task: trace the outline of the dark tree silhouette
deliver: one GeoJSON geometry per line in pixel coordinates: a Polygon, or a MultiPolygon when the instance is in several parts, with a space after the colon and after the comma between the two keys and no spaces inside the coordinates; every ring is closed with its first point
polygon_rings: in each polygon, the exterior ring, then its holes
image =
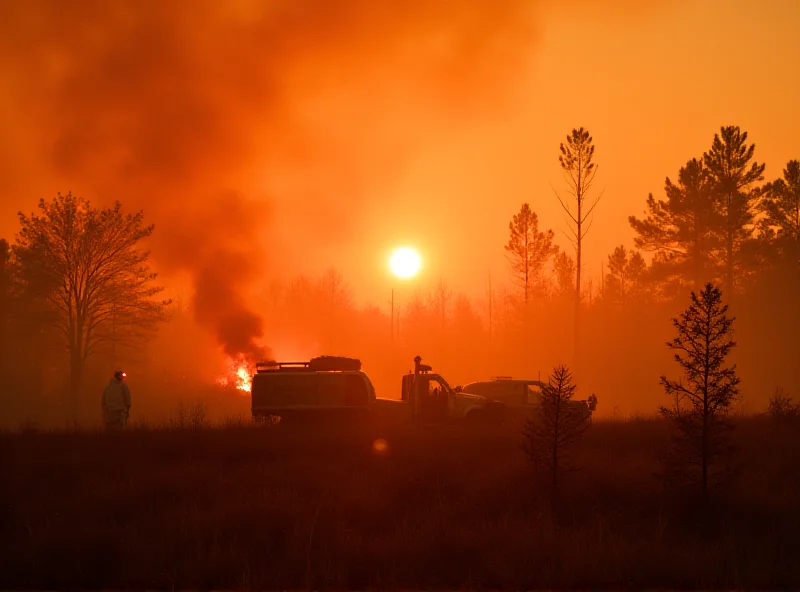
{"type": "Polygon", "coordinates": [[[478,338],[482,335],[483,327],[481,320],[472,303],[466,295],[460,294],[455,297],[452,309],[452,315],[453,334],[468,337],[473,339],[478,338]]]}
{"type": "Polygon", "coordinates": [[[747,145],[748,132],[742,132],[738,126],[724,126],[715,136],[710,150],[704,154],[703,160],[708,172],[718,212],[722,219],[722,232],[723,246],[722,250],[724,289],[729,299],[734,295],[737,279],[736,274],[737,268],[743,264],[740,256],[743,244],[753,235],[754,205],[761,191],[754,184],[763,180],[764,165],[752,161],[755,148],[754,144],[747,145]]]}
{"type": "Polygon", "coordinates": [[[555,494],[558,489],[560,476],[565,472],[575,468],[571,463],[571,449],[590,425],[590,414],[579,405],[570,402],[577,387],[572,382],[572,374],[564,364],[555,368],[542,392],[540,406],[526,422],[523,429],[523,449],[532,463],[536,471],[546,475],[551,491],[555,494]]]}
{"type": "Polygon", "coordinates": [[[668,176],[665,182],[666,200],[656,200],[651,193],[647,201],[646,217],[642,220],[630,215],[629,222],[636,233],[634,241],[637,248],[648,251],[655,251],[662,256],[655,259],[655,273],[665,279],[679,284],[688,279],[693,290],[699,290],[703,283],[713,278],[712,261],[718,242],[717,232],[720,228],[720,219],[714,205],[708,172],[702,160],[692,159],[679,170],[677,184],[672,182],[668,176]]]}
{"type": "Polygon", "coordinates": [[[316,285],[317,308],[322,315],[321,326],[325,327],[325,343],[329,352],[334,352],[341,344],[337,342],[337,338],[344,330],[346,326],[345,316],[353,310],[353,300],[351,291],[341,274],[334,266],[323,272],[316,285]]]}
{"type": "Polygon", "coordinates": [[[0,332],[4,332],[4,330],[8,316],[11,299],[12,273],[11,272],[11,252],[9,243],[4,239],[0,239],[0,332]]]}
{"type": "Polygon", "coordinates": [[[440,339],[444,340],[446,330],[452,307],[453,293],[443,278],[440,278],[433,289],[428,298],[430,311],[435,315],[437,325],[439,326],[439,335],[440,339]]]}
{"type": "Polygon", "coordinates": [[[12,270],[12,262],[10,244],[4,239],[0,239],[0,371],[3,371],[5,376],[6,362],[10,345],[9,332],[10,321],[13,315],[12,308],[12,283],[13,279],[12,270]]]}
{"type": "Polygon", "coordinates": [[[556,289],[559,297],[570,297],[574,295],[575,285],[575,277],[576,273],[574,260],[564,251],[559,251],[554,260],[554,268],[556,283],[556,289]]]}
{"type": "Polygon", "coordinates": [[[780,421],[793,420],[800,416],[800,404],[795,404],[791,396],[788,396],[782,387],[778,386],[770,398],[768,408],[768,412],[771,418],[780,421]]]}
{"type": "Polygon", "coordinates": [[[630,252],[621,244],[608,257],[608,272],[606,291],[606,296],[624,305],[637,288],[646,268],[646,263],[639,252],[630,252]]]}
{"type": "Polygon", "coordinates": [[[730,451],[727,435],[731,426],[727,419],[728,410],[737,396],[739,380],[734,367],[725,366],[726,357],[736,344],[731,337],[731,329],[734,319],[727,316],[728,305],[723,305],[721,291],[708,282],[699,295],[692,291],[690,306],[673,322],[678,334],[667,346],[675,352],[674,358],[683,370],[685,381],[673,381],[664,376],[659,379],[666,392],[674,401],[672,408],[661,407],[661,414],[675,422],[680,434],[672,458],[675,468],[688,472],[688,477],[692,479],[694,470],[699,470],[699,482],[703,501],[707,502],[714,469],[730,451]]]}
{"type": "Polygon", "coordinates": [[[47,346],[53,342],[54,332],[51,326],[54,317],[42,295],[52,288],[48,278],[34,277],[20,266],[13,247],[4,239],[0,239],[0,374],[6,387],[0,390],[0,398],[5,394],[8,398],[3,404],[8,411],[9,405],[20,409],[29,405],[35,408],[43,392],[46,373],[44,369],[58,364],[57,353],[47,346]]]}
{"type": "Polygon", "coordinates": [[[577,361],[580,322],[582,250],[582,242],[591,227],[591,216],[602,195],[598,196],[593,202],[589,202],[588,197],[597,172],[597,167],[593,160],[595,147],[591,135],[582,127],[574,130],[566,137],[566,143],[561,143],[559,161],[564,173],[571,199],[564,199],[556,191],[556,196],[567,215],[570,233],[569,237],[576,251],[576,279],[574,313],[574,340],[575,356],[577,361]]]}
{"type": "Polygon", "coordinates": [[[510,239],[505,247],[515,283],[519,286],[523,295],[523,301],[526,309],[534,290],[541,287],[542,278],[541,273],[546,263],[556,252],[553,243],[554,234],[552,230],[539,231],[538,215],[531,210],[529,205],[525,202],[509,224],[510,239]]]}
{"type": "Polygon", "coordinates": [[[612,280],[618,281],[618,289],[624,298],[625,292],[625,288],[628,282],[628,251],[624,245],[619,245],[608,257],[608,274],[612,280]]]}
{"type": "Polygon", "coordinates": [[[800,161],[793,160],[788,162],[783,172],[783,177],[768,184],[765,188],[765,198],[762,205],[763,210],[766,215],[763,225],[765,229],[775,233],[775,240],[783,257],[793,266],[800,265],[800,161]]]}
{"type": "Polygon", "coordinates": [[[647,269],[647,265],[640,252],[636,251],[631,253],[630,251],[626,268],[627,277],[632,286],[636,287],[640,284],[647,269]]]}
{"type": "Polygon", "coordinates": [[[70,369],[70,393],[73,415],[77,415],[84,365],[87,359],[106,345],[131,342],[144,337],[163,316],[165,303],[152,299],[163,290],[153,283],[156,276],[147,265],[149,253],[138,248],[139,242],[152,234],[153,226],[144,226],[143,212],[124,214],[118,201],[112,208],[96,209],[86,200],[68,193],[39,203],[39,214],[29,216],[19,213],[21,227],[14,250],[21,269],[21,277],[28,289],[42,294],[52,315],[50,319],[69,355],[70,369]]]}

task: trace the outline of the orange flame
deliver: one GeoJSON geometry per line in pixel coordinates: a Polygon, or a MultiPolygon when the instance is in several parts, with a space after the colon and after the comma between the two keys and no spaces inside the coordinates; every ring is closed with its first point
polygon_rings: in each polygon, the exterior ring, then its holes
{"type": "Polygon", "coordinates": [[[227,375],[220,377],[217,382],[223,387],[232,387],[245,393],[250,393],[252,385],[252,372],[250,366],[247,362],[240,360],[235,360],[229,359],[228,364],[229,370],[227,375]]]}
{"type": "Polygon", "coordinates": [[[252,384],[252,375],[248,368],[244,365],[239,365],[236,369],[235,375],[236,377],[236,389],[249,393],[251,392],[252,384]]]}

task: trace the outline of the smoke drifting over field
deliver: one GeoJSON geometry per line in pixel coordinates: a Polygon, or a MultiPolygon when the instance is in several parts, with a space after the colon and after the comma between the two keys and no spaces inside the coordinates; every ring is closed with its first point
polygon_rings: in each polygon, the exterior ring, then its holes
{"type": "MultiPolygon", "coordinates": [[[[269,262],[262,247],[271,230],[263,211],[269,201],[264,195],[288,178],[315,177],[277,199],[306,200],[325,215],[309,217],[302,223],[323,241],[333,223],[344,231],[348,219],[331,220],[337,210],[325,204],[341,189],[352,208],[364,195],[373,177],[386,174],[403,155],[403,147],[429,112],[450,117],[471,113],[501,99],[514,82],[513,72],[533,40],[531,4],[519,1],[438,3],[419,0],[400,3],[360,1],[200,1],[111,3],[98,0],[69,5],[53,0],[5,4],[2,22],[2,69],[13,99],[10,106],[20,117],[10,136],[32,146],[57,189],[64,184],[95,201],[122,200],[128,207],[141,207],[157,225],[153,257],[165,273],[188,271],[193,285],[197,320],[212,329],[229,354],[257,354],[262,322],[248,307],[243,290],[269,262]],[[352,123],[357,112],[367,129],[350,128],[340,140],[341,120],[352,123]]],[[[8,169],[25,170],[28,164],[12,150],[8,169]]]]}
{"type": "MultiPolygon", "coordinates": [[[[508,221],[528,202],[545,229],[554,229],[558,247],[572,253],[563,214],[550,186],[563,190],[557,147],[572,127],[587,126],[596,140],[599,190],[606,190],[584,248],[587,303],[595,312],[586,325],[585,388],[600,395],[602,414],[618,405],[650,412],[662,403],[657,377],[671,364],[664,347],[674,310],[652,309],[620,319],[596,306],[609,256],[618,245],[634,246],[628,215],[641,216],[648,192],[662,199],[664,179],[705,150],[721,124],[738,124],[748,131],[771,180],[796,153],[797,123],[789,117],[800,89],[790,76],[775,91],[774,74],[798,55],[796,3],[780,0],[771,11],[756,11],[727,2],[548,0],[377,1],[367,0],[132,0],[127,2],[34,0],[0,3],[0,70],[4,83],[0,112],[4,136],[0,151],[0,238],[14,239],[17,210],[32,211],[38,199],[70,190],[99,204],[119,199],[127,210],[141,208],[156,228],[149,247],[167,295],[191,306],[162,327],[158,339],[136,353],[150,365],[143,374],[211,383],[224,361],[217,344],[231,357],[301,359],[323,352],[362,356],[372,375],[382,374],[386,394],[395,394],[398,375],[418,353],[456,383],[499,374],[546,374],[553,364],[569,360],[568,311],[539,316],[535,327],[540,346],[523,356],[522,335],[511,332],[513,310],[503,296],[511,281],[503,247],[508,240],[508,221]],[[400,244],[414,245],[425,260],[420,276],[401,284],[388,277],[384,255],[400,244]],[[350,288],[360,325],[345,308],[336,319],[330,303],[348,300],[332,290],[320,295],[319,279],[333,265],[350,288]],[[401,368],[385,359],[392,339],[403,346],[401,368]],[[734,91],[719,81],[741,80],[745,74],[749,84],[734,91]],[[737,28],[747,33],[748,45],[729,33],[737,28]],[[391,288],[398,320],[389,321],[391,288]],[[490,276],[495,308],[488,314],[490,276]]],[[[748,339],[748,334],[789,326],[738,312],[747,353],[749,377],[765,374],[789,388],[797,382],[792,357],[748,339]]]]}

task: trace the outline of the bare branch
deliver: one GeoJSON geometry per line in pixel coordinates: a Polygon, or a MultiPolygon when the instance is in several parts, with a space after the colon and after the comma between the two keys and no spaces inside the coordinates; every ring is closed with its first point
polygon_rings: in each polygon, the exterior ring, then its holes
{"type": "Polygon", "coordinates": [[[584,220],[589,216],[591,215],[597,205],[600,201],[604,194],[604,189],[598,196],[594,202],[586,213],[584,217],[584,220]]]}
{"type": "Polygon", "coordinates": [[[560,196],[551,183],[551,187],[560,204],[573,223],[577,224],[578,222],[574,215],[573,215],[563,199],[560,196]]]}
{"type": "MultiPolygon", "coordinates": [[[[133,338],[143,334],[163,317],[163,304],[152,299],[162,290],[153,284],[154,275],[147,265],[148,253],[137,248],[140,241],[151,234],[153,226],[144,226],[142,213],[123,214],[119,203],[105,209],[92,208],[87,200],[68,194],[58,196],[49,202],[40,201],[40,215],[20,216],[21,229],[16,250],[23,274],[32,293],[40,296],[52,317],[49,321],[63,339],[63,346],[69,351],[74,371],[76,362],[81,364],[104,343],[112,339],[106,326],[114,325],[126,331],[133,338]]],[[[74,398],[80,385],[71,380],[74,398]]]]}

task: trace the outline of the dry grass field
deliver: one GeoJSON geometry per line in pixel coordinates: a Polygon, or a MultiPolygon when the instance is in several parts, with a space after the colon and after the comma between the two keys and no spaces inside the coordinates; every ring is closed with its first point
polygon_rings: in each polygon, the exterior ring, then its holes
{"type": "Polygon", "coordinates": [[[669,426],[658,419],[595,422],[574,454],[583,468],[567,476],[558,512],[550,511],[520,447],[520,435],[504,430],[471,431],[461,427],[378,430],[263,427],[241,424],[196,428],[139,427],[122,434],[87,431],[41,433],[18,431],[0,435],[1,486],[0,588],[121,588],[510,589],[552,587],[800,588],[800,429],[763,418],[737,419],[738,471],[735,480],[715,492],[713,511],[702,517],[688,494],[665,488],[656,475],[659,453],[669,442],[669,426]]]}

